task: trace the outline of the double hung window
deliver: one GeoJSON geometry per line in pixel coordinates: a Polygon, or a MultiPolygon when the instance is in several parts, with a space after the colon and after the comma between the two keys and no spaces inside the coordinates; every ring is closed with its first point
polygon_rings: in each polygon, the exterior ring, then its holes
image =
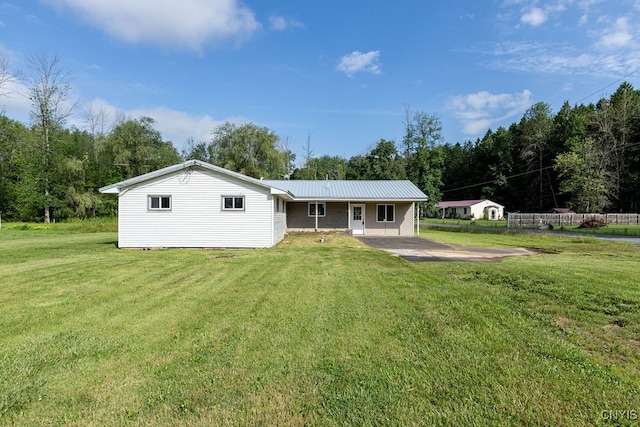
{"type": "Polygon", "coordinates": [[[317,217],[324,217],[326,209],[325,211],[326,206],[324,202],[320,202],[322,203],[309,203],[308,206],[308,216],[312,216],[315,217],[317,212],[317,217]]]}
{"type": "Polygon", "coordinates": [[[395,204],[378,204],[377,207],[377,222],[395,222],[395,204]]]}

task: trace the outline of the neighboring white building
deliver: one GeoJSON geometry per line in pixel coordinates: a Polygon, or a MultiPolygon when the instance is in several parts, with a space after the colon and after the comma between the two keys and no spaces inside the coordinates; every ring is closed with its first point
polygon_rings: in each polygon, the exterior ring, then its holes
{"type": "Polygon", "coordinates": [[[479,200],[442,201],[436,205],[439,211],[439,216],[443,218],[449,217],[467,219],[478,219],[499,220],[504,219],[504,206],[487,199],[479,200]]]}
{"type": "Polygon", "coordinates": [[[256,179],[197,160],[190,160],[185,162],[100,188],[100,192],[118,194],[118,246],[122,248],[202,247],[272,247],[283,239],[287,230],[348,230],[355,234],[384,235],[414,235],[415,202],[426,201],[427,197],[409,181],[269,181],[256,179]]]}

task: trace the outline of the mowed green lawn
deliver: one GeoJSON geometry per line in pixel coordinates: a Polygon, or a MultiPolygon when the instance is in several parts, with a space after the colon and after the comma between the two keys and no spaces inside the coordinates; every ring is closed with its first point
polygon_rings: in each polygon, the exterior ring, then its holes
{"type": "Polygon", "coordinates": [[[640,249],[634,245],[573,238],[473,234],[426,231],[424,236],[441,242],[487,246],[531,246],[545,252],[537,256],[509,258],[499,263],[411,263],[365,246],[349,236],[327,235],[323,244],[316,235],[291,235],[276,248],[264,250],[189,250],[137,251],[116,249],[116,232],[88,232],[62,224],[48,227],[3,227],[0,231],[0,425],[512,425],[636,425],[640,412],[640,249]]]}

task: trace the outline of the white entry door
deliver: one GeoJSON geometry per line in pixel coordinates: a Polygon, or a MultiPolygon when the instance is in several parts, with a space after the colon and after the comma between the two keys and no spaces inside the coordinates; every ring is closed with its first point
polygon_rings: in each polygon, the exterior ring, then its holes
{"type": "Polygon", "coordinates": [[[351,215],[351,228],[354,235],[363,235],[365,226],[365,204],[352,204],[351,207],[352,211],[351,215]]]}

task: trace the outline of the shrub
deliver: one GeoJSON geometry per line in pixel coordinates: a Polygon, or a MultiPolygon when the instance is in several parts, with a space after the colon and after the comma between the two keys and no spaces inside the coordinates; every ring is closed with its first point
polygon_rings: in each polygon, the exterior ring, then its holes
{"type": "Polygon", "coordinates": [[[594,218],[590,218],[592,219],[586,219],[580,224],[578,228],[582,228],[593,229],[602,228],[607,226],[607,222],[605,220],[594,218]]]}

